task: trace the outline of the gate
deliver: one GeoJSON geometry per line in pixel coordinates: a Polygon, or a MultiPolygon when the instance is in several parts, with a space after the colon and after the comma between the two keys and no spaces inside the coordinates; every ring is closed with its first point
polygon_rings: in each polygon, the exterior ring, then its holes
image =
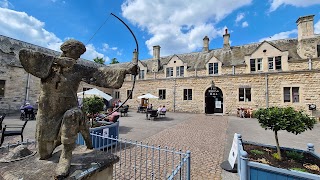
{"type": "Polygon", "coordinates": [[[109,143],[114,144],[103,150],[114,154],[120,157],[119,163],[114,164],[114,168],[113,178],[116,179],[160,179],[164,179],[171,180],[175,179],[184,180],[190,180],[190,151],[186,151],[185,153],[180,150],[170,149],[167,147],[162,148],[159,146],[150,145],[135,141],[129,141],[121,139],[110,137],[105,137],[100,134],[91,133],[92,137],[95,137],[95,141],[99,144],[104,147],[108,147],[105,143],[109,143]],[[109,139],[106,142],[105,139],[109,139]]]}

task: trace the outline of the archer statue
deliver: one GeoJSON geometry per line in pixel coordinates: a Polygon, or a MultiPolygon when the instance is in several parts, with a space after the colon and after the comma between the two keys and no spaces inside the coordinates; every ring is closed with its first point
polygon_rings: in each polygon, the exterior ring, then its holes
{"type": "Polygon", "coordinates": [[[77,95],[76,95],[80,82],[82,81],[106,88],[120,88],[124,81],[126,74],[130,74],[137,75],[138,67],[136,63],[130,63],[127,69],[121,68],[112,68],[107,66],[101,67],[87,66],[78,62],[77,61],[86,50],[84,44],[76,40],[68,40],[60,46],[62,54],[58,57],[35,51],[27,49],[20,50],[19,55],[20,61],[24,69],[29,73],[41,79],[41,92],[39,98],[39,105],[36,120],[36,139],[38,143],[38,152],[42,161],[51,157],[53,152],[56,147],[62,144],[63,148],[60,157],[59,163],[56,169],[56,173],[57,177],[64,177],[68,175],[72,156],[72,152],[75,147],[76,138],[79,131],[83,135],[88,149],[92,149],[92,145],[89,132],[89,128],[86,124],[82,110],[78,106],[77,95]]]}

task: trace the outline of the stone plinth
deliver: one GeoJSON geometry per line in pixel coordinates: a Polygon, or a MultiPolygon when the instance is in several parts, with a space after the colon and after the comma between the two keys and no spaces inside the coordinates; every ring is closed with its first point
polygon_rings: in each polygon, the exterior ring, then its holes
{"type": "MultiPolygon", "coordinates": [[[[71,164],[69,177],[64,179],[98,180],[102,179],[107,180],[112,179],[113,164],[119,161],[118,157],[112,154],[106,152],[95,150],[90,150],[83,146],[78,146],[73,152],[72,162],[71,164]]],[[[0,163],[0,179],[8,180],[21,179],[27,180],[44,179],[54,179],[56,166],[58,164],[61,151],[58,149],[49,160],[40,160],[37,154],[20,161],[18,161],[7,163],[0,163]]]]}

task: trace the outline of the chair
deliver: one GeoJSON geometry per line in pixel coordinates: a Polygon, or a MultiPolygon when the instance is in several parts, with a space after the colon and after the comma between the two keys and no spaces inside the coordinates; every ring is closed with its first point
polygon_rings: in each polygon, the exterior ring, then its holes
{"type": "Polygon", "coordinates": [[[33,120],[35,118],[34,109],[32,108],[33,109],[29,108],[31,109],[24,109],[25,119],[33,120]]]}
{"type": "Polygon", "coordinates": [[[128,114],[127,115],[128,111],[128,107],[123,107],[125,108],[120,108],[120,112],[121,116],[127,116],[128,114]]]}
{"type": "Polygon", "coordinates": [[[166,115],[166,111],[160,111],[159,113],[159,117],[165,117],[166,115]]]}
{"type": "Polygon", "coordinates": [[[3,143],[5,135],[6,136],[13,136],[20,135],[21,137],[21,142],[23,142],[23,132],[28,121],[28,120],[27,118],[23,125],[5,125],[2,130],[2,134],[1,138],[0,147],[3,143]],[[13,128],[12,129],[14,130],[7,130],[9,129],[13,128]]]}
{"type": "Polygon", "coordinates": [[[158,114],[157,110],[149,110],[148,113],[150,113],[150,120],[152,116],[154,120],[157,116],[158,118],[158,114]]]}

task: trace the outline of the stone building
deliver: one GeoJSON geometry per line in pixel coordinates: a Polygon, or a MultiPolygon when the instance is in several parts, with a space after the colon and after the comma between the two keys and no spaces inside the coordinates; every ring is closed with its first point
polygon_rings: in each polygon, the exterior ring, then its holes
{"type": "MultiPolygon", "coordinates": [[[[320,35],[314,34],[313,15],[301,17],[296,21],[298,30],[298,39],[287,39],[261,42],[239,46],[230,46],[229,42],[230,38],[230,34],[226,31],[223,37],[223,47],[219,49],[209,49],[209,39],[206,35],[203,40],[203,48],[202,52],[198,52],[182,54],[178,54],[162,57],[160,55],[160,46],[153,46],[153,58],[139,61],[140,73],[136,83],[132,98],[127,101],[130,106],[137,107],[141,102],[137,97],[147,93],[151,93],[160,97],[159,99],[152,99],[148,100],[156,107],[160,105],[165,105],[170,111],[204,113],[235,114],[238,107],[257,109],[261,107],[282,106],[292,106],[297,109],[301,109],[315,116],[320,116],[318,110],[309,111],[309,104],[315,104],[319,110],[320,86],[320,35]]],[[[126,99],[131,90],[132,80],[128,75],[127,80],[121,89],[115,91],[113,95],[118,97],[122,100],[126,99]]],[[[119,64],[119,66],[125,66],[125,64],[119,64]]]]}
{"type": "MultiPolygon", "coordinates": [[[[240,46],[233,46],[229,45],[230,34],[226,31],[223,37],[222,49],[209,49],[209,37],[203,37],[203,51],[183,54],[176,54],[168,56],[160,56],[160,46],[153,46],[153,58],[137,61],[140,69],[132,95],[127,102],[130,107],[135,108],[144,101],[136,97],[149,93],[159,96],[159,99],[148,99],[154,106],[165,105],[169,111],[215,114],[235,114],[239,107],[256,109],[261,107],[282,106],[292,106],[297,109],[301,109],[319,118],[320,114],[318,110],[309,110],[309,105],[314,104],[320,109],[320,89],[320,35],[314,34],[313,15],[301,17],[296,21],[298,30],[298,38],[259,42],[240,46]]],[[[33,77],[26,80],[28,76],[21,67],[16,59],[17,50],[21,47],[30,47],[44,51],[51,51],[37,46],[0,36],[0,52],[1,64],[5,60],[6,67],[0,66],[0,87],[5,87],[5,92],[0,91],[0,108],[17,108],[25,100],[26,94],[34,102],[39,91],[39,82],[33,77]]],[[[130,94],[133,83],[132,76],[128,75],[121,89],[112,90],[108,89],[108,93],[116,100],[124,101],[130,94]]],[[[121,63],[113,66],[125,67],[128,63],[121,63]]],[[[135,51],[132,58],[136,59],[135,51]]]]}

